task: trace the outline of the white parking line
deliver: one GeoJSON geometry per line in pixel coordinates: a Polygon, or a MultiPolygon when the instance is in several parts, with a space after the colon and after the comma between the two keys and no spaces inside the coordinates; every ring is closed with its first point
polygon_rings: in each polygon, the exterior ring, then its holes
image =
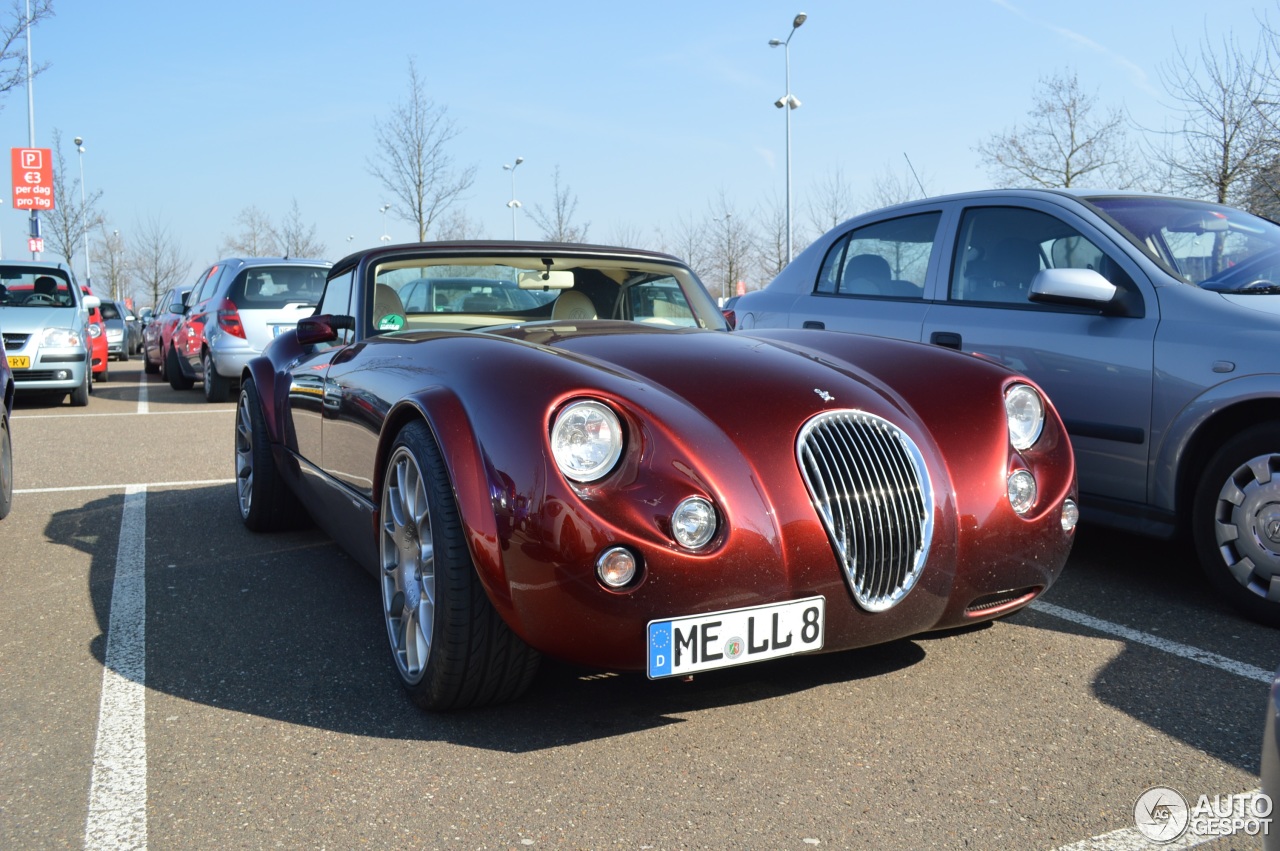
{"type": "Polygon", "coordinates": [[[137,414],[145,414],[149,413],[148,391],[148,386],[149,382],[144,374],[139,386],[139,394],[137,414]]]}
{"type": "Polygon", "coordinates": [[[235,408],[199,408],[191,410],[161,411],[152,412],[139,410],[134,412],[88,413],[76,414],[72,413],[58,414],[23,414],[15,415],[12,419],[42,419],[65,418],[104,417],[116,417],[135,416],[139,414],[158,415],[184,415],[207,414],[221,414],[234,413],[235,408]]]}
{"type": "Polygon", "coordinates": [[[1171,641],[1052,604],[1037,600],[1029,605],[1031,609],[1136,643],[1140,644],[1240,676],[1269,684],[1273,681],[1273,672],[1237,661],[1208,651],[1171,641]]]}
{"type": "Polygon", "coordinates": [[[15,489],[14,494],[32,494],[53,493],[100,490],[158,489],[162,488],[230,484],[234,483],[235,479],[217,479],[213,480],[195,480],[126,484],[112,484],[77,486],[42,488],[15,489]]]}
{"type": "Polygon", "coordinates": [[[85,847],[93,849],[117,848],[144,849],[147,842],[146,800],[147,796],[147,767],[145,729],[145,572],[146,485],[131,485],[126,488],[109,616],[98,725],[85,834],[85,847]]]}

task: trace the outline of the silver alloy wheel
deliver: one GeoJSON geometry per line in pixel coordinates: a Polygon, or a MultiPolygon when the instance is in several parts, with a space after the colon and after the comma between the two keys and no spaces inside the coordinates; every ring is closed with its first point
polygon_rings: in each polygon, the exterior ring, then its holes
{"type": "Polygon", "coordinates": [[[214,378],[213,362],[211,356],[206,352],[203,357],[203,382],[206,388],[206,394],[214,378]]]}
{"type": "Polygon", "coordinates": [[[436,598],[434,544],[426,484],[417,460],[409,449],[403,445],[397,447],[388,465],[388,473],[381,502],[381,531],[380,542],[381,580],[384,615],[392,649],[401,677],[411,685],[422,680],[430,655],[435,618],[436,598]]]}
{"type": "Polygon", "coordinates": [[[235,469],[238,503],[242,518],[248,518],[252,503],[254,471],[253,456],[253,425],[248,392],[241,392],[236,416],[235,439],[235,469]]]}
{"type": "Polygon", "coordinates": [[[1240,585],[1258,596],[1280,602],[1280,454],[1267,454],[1254,457],[1238,467],[1226,480],[1219,492],[1215,509],[1215,530],[1219,551],[1230,573],[1240,585]]]}

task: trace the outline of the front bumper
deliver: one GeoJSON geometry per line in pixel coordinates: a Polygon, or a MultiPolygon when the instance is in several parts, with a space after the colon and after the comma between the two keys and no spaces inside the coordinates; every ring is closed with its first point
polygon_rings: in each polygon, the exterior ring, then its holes
{"type": "MultiPolygon", "coordinates": [[[[26,368],[15,368],[11,370],[17,392],[36,392],[58,390],[73,390],[83,384],[87,365],[86,353],[82,349],[40,348],[31,356],[31,366],[26,368]]],[[[25,351],[7,353],[11,356],[28,356],[25,351]]]]}

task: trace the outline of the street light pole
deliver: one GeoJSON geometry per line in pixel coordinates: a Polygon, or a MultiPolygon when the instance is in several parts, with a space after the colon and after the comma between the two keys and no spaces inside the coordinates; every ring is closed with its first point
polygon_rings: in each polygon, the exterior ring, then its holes
{"type": "Polygon", "coordinates": [[[791,92],[789,64],[789,44],[796,31],[807,20],[807,15],[802,12],[795,15],[791,31],[785,40],[772,39],[767,43],[772,47],[783,46],[786,77],[786,93],[774,103],[777,108],[785,108],[786,120],[786,259],[789,264],[793,257],[792,203],[791,168],[791,126],[790,113],[802,104],[791,92]]]}
{"type": "Polygon", "coordinates": [[[515,157],[514,165],[504,164],[503,169],[511,171],[511,199],[507,205],[511,210],[512,214],[512,240],[517,239],[517,209],[521,207],[521,203],[516,198],[515,175],[515,169],[524,161],[523,157],[515,157]]]}
{"type": "Polygon", "coordinates": [[[85,227],[83,235],[86,285],[92,290],[92,279],[90,267],[87,214],[83,159],[84,152],[83,141],[82,137],[75,137],[74,143],[77,147],[79,160],[81,205],[81,214],[86,217],[85,227]]]}

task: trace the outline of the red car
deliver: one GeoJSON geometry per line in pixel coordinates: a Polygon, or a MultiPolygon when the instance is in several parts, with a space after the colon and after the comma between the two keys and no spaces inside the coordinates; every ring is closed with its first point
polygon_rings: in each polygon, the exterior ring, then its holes
{"type": "MultiPolygon", "coordinates": [[[[105,381],[109,380],[108,364],[109,360],[106,324],[99,307],[89,308],[89,320],[87,328],[90,346],[91,372],[95,381],[105,381]]],[[[90,288],[82,285],[81,289],[85,296],[92,295],[90,288]]]]}
{"type": "Polygon", "coordinates": [[[513,698],[529,686],[541,654],[593,667],[644,672],[651,678],[688,675],[792,654],[844,650],[996,618],[1024,607],[1053,583],[1068,555],[1078,514],[1073,453],[1058,415],[1034,383],[1000,365],[937,347],[865,336],[805,331],[730,333],[717,306],[687,266],[668,255],[599,246],[529,243],[440,243],[372,248],[334,264],[316,313],[279,336],[242,374],[234,442],[238,503],[245,525],[260,532],[290,525],[303,509],[379,580],[392,660],[412,699],[430,710],[473,706],[513,698]]]}
{"type": "Polygon", "coordinates": [[[165,292],[156,306],[152,315],[143,330],[143,347],[144,371],[149,374],[159,374],[164,378],[167,356],[173,345],[173,337],[186,312],[186,301],[191,291],[190,287],[175,287],[165,292]]]}

